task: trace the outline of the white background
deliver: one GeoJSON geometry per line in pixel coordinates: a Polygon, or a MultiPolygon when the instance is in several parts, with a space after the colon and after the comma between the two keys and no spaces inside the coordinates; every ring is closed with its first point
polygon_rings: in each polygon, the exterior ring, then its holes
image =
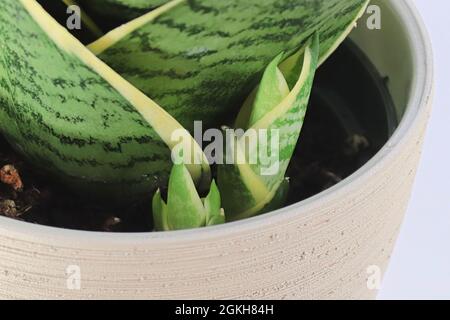
{"type": "Polygon", "coordinates": [[[434,108],[430,122],[421,163],[412,197],[405,221],[379,296],[380,299],[450,299],[450,0],[415,0],[416,5],[429,31],[433,42],[435,61],[435,76],[436,90],[434,108]]]}

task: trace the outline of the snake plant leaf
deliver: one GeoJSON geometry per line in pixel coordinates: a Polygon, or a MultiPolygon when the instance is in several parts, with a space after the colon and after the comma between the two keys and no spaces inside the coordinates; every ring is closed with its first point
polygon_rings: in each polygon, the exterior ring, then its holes
{"type": "Polygon", "coordinates": [[[166,231],[170,230],[168,223],[167,205],[162,198],[160,189],[158,189],[153,198],[152,203],[153,221],[155,230],[160,231],[166,231]]]}
{"type": "Polygon", "coordinates": [[[180,230],[197,228],[217,224],[225,223],[224,211],[221,207],[220,195],[217,187],[214,181],[212,182],[209,194],[205,199],[201,199],[192,180],[191,176],[184,164],[175,164],[170,175],[167,205],[162,198],[159,189],[154,196],[152,205],[155,228],[158,231],[180,230]]]}
{"type": "Polygon", "coordinates": [[[355,21],[362,15],[367,4],[367,0],[330,0],[323,1],[299,0],[229,0],[225,1],[209,0],[175,0],[163,5],[172,7],[167,10],[162,10],[137,19],[112,31],[89,46],[91,50],[109,65],[137,87],[151,97],[188,129],[192,129],[194,121],[203,121],[204,127],[212,127],[219,128],[239,107],[248,93],[256,84],[267,65],[281,52],[294,53],[314,32],[318,32],[321,40],[320,62],[333,52],[355,25],[355,21]]]}
{"type": "Polygon", "coordinates": [[[255,96],[254,105],[258,107],[252,108],[252,113],[250,114],[250,118],[248,122],[248,126],[253,125],[271,111],[273,107],[279,104],[290,92],[289,87],[285,78],[281,71],[279,70],[278,66],[284,54],[280,54],[270,63],[265,72],[259,86],[265,90],[258,90],[255,96]]]}
{"type": "Polygon", "coordinates": [[[214,225],[221,224],[225,223],[225,217],[224,210],[221,206],[221,198],[219,190],[214,180],[211,185],[210,192],[204,200],[204,205],[206,212],[206,225],[209,226],[214,225]]]}
{"type": "MultiPolygon", "coordinates": [[[[0,109],[0,131],[16,149],[44,171],[52,173],[72,187],[106,195],[110,199],[132,197],[146,195],[157,187],[166,185],[171,169],[171,150],[179,141],[171,141],[173,130],[183,129],[181,125],[157,104],[123,78],[93,54],[50,16],[36,0],[1,0],[0,5],[0,91],[2,102],[0,109]]],[[[196,183],[204,181],[209,184],[209,167],[201,149],[192,137],[188,136],[182,141],[190,141],[194,149],[193,155],[204,160],[200,165],[193,162],[188,167],[196,183]]]]}
{"type": "Polygon", "coordinates": [[[234,134],[235,143],[226,149],[227,157],[232,153],[235,161],[218,167],[218,181],[224,207],[228,220],[237,220],[249,217],[274,208],[282,199],[287,187],[285,178],[285,174],[299,137],[305,114],[315,73],[319,60],[319,41],[317,33],[305,46],[296,53],[286,59],[277,67],[281,57],[277,57],[269,65],[265,71],[261,83],[250,96],[255,98],[251,102],[246,101],[245,107],[251,106],[250,111],[244,109],[238,122],[245,123],[245,118],[249,122],[243,126],[248,130],[241,136],[234,134]],[[277,99],[269,100],[274,104],[268,105],[264,99],[267,93],[271,94],[278,88],[277,99]],[[252,132],[257,133],[252,137],[257,137],[257,143],[248,143],[248,138],[252,132]],[[251,161],[251,156],[256,154],[258,159],[251,161]],[[289,92],[285,94],[286,83],[289,87],[289,92]],[[294,75],[297,80],[293,83],[294,75]]]}
{"type": "Polygon", "coordinates": [[[78,2],[88,11],[94,15],[106,19],[114,19],[118,21],[127,21],[138,17],[170,1],[168,0],[79,0],[78,2]]]}

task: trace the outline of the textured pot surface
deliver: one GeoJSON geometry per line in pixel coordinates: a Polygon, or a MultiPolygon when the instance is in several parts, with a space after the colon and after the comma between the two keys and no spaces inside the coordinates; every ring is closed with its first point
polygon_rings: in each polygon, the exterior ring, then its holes
{"type": "Polygon", "coordinates": [[[352,37],[371,59],[383,75],[390,76],[389,84],[401,122],[393,137],[373,159],[349,178],[336,186],[308,200],[270,214],[239,222],[205,229],[179,232],[139,234],[103,234],[64,230],[32,225],[0,217],[0,298],[218,298],[247,298],[324,299],[375,298],[377,290],[366,283],[375,270],[385,271],[406,209],[420,155],[421,146],[431,105],[432,83],[432,56],[427,36],[409,1],[400,0],[373,1],[382,8],[382,30],[368,30],[364,17],[352,37]]]}

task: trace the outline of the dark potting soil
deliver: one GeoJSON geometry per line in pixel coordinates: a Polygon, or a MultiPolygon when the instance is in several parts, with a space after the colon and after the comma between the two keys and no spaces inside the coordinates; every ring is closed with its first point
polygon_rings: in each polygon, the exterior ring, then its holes
{"type": "MultiPolygon", "coordinates": [[[[368,61],[352,43],[346,42],[318,72],[315,83],[308,112],[296,152],[292,160],[288,173],[291,183],[288,204],[292,204],[312,196],[340,182],[366,163],[385,143],[394,129],[396,122],[392,103],[385,87],[386,79],[382,79],[368,61]]],[[[45,175],[36,170],[10,147],[0,135],[0,187],[0,215],[32,223],[63,228],[94,231],[127,232],[146,232],[152,230],[151,203],[152,193],[146,199],[125,207],[109,206],[84,199],[52,181],[45,175]]]]}

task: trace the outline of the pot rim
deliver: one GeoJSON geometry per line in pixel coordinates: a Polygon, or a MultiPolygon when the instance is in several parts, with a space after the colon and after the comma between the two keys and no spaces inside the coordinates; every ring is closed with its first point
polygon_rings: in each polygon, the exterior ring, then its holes
{"type": "Polygon", "coordinates": [[[166,244],[194,240],[208,239],[260,229],[283,222],[290,221],[295,216],[301,215],[305,217],[326,202],[331,201],[333,197],[338,197],[347,193],[352,189],[363,185],[368,178],[375,172],[383,170],[383,163],[396,156],[400,145],[405,142],[416,128],[416,124],[426,110],[426,106],[431,102],[433,90],[433,56],[431,43],[427,32],[419,13],[411,1],[405,0],[396,0],[389,3],[406,30],[414,68],[409,100],[400,124],[392,136],[377,154],[358,170],[338,184],[320,193],[300,202],[266,214],[243,220],[205,228],[179,231],[135,233],[117,233],[74,230],[33,224],[4,217],[0,217],[0,231],[5,231],[0,233],[10,238],[26,239],[30,241],[52,243],[56,245],[64,244],[69,247],[78,246],[83,243],[90,247],[98,246],[116,248],[137,245],[166,244]]]}

